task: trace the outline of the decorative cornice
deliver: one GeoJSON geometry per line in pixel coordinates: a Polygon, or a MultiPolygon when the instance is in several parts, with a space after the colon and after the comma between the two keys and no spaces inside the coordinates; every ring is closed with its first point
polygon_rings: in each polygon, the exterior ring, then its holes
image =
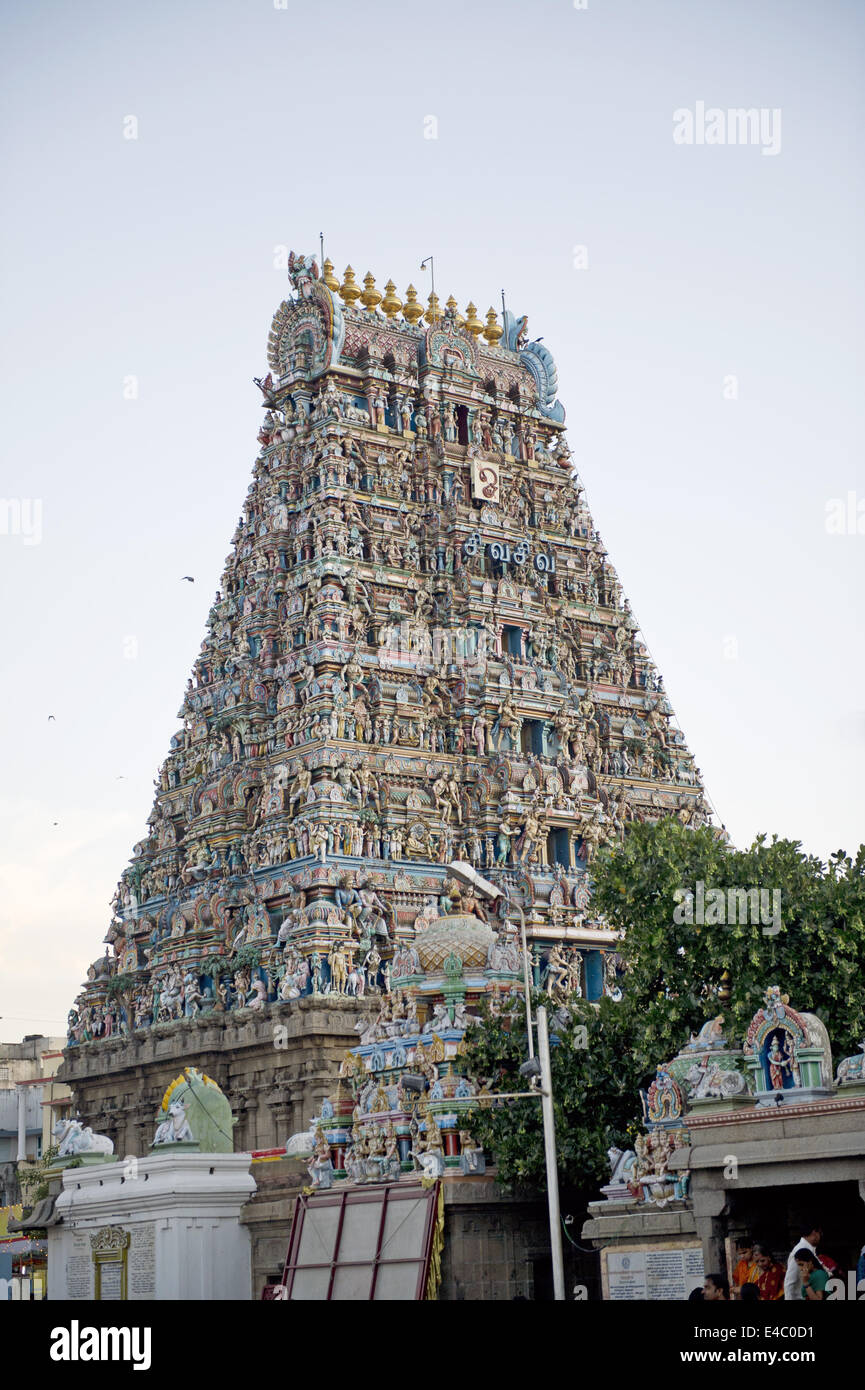
{"type": "Polygon", "coordinates": [[[798,1105],[785,1104],[773,1107],[756,1107],[752,1110],[739,1110],[716,1115],[697,1116],[689,1114],[686,1120],[689,1130],[711,1129],[742,1123],[750,1124],[759,1122],[785,1120],[796,1117],[830,1115],[849,1112],[865,1111],[865,1096],[846,1098],[840,1098],[806,1102],[798,1105]]]}

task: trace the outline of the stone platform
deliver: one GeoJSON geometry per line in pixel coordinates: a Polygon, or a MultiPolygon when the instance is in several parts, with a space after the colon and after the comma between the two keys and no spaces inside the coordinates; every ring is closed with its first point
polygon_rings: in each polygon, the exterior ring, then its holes
{"type": "Polygon", "coordinates": [[[71,1301],[248,1300],[250,1281],[250,1241],[248,1232],[238,1221],[239,1212],[255,1187],[248,1153],[202,1153],[173,1149],[137,1159],[67,1168],[62,1175],[62,1189],[55,1202],[55,1223],[48,1228],[48,1299],[71,1301]]]}

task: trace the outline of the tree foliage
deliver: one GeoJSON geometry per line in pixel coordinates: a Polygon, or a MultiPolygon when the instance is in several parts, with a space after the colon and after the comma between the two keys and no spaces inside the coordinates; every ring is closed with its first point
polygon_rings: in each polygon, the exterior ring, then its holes
{"type": "Polygon", "coordinates": [[[245,968],[254,969],[258,967],[261,961],[261,947],[247,944],[240,947],[237,951],[227,955],[212,954],[202,961],[200,969],[202,973],[210,976],[215,980],[226,975],[231,975],[245,968]]]}
{"type": "MultiPolygon", "coordinates": [[[[746,850],[730,849],[710,826],[691,831],[671,817],[652,823],[632,823],[623,842],[600,852],[593,865],[594,909],[622,933],[619,948],[626,966],[621,1003],[570,1001],[571,1023],[556,1031],[560,1040],[551,1052],[560,1179],[571,1186],[589,1190],[606,1176],[606,1150],[611,1144],[630,1145],[639,1123],[638,1091],[708,1018],[723,1012],[729,1038],[741,1040],[769,984],[778,984],[797,1010],[817,1014],[827,1026],[836,1059],[855,1053],[865,1031],[865,846],[852,858],[840,850],[826,864],[802,852],[799,842],[761,836],[746,850]],[[712,922],[685,921],[683,894],[703,890],[763,889],[763,920],[712,922]],[[586,1028],[586,1047],[573,1046],[580,1027],[586,1028]],[[779,919],[773,918],[772,902],[780,902],[779,919]]],[[[506,1184],[545,1185],[540,1102],[530,1099],[477,1108],[472,1123],[477,1139],[497,1161],[499,1180],[506,1184]]],[[[517,1070],[527,1055],[524,1013],[490,1019],[467,1037],[468,1071],[487,1078],[494,1091],[525,1090],[526,1083],[517,1070]]]]}
{"type": "Polygon", "coordinates": [[[130,973],[118,973],[111,978],[107,986],[106,993],[109,998],[116,995],[122,996],[134,988],[136,983],[136,977],[130,973]]]}
{"type": "MultiPolygon", "coordinates": [[[[39,1160],[19,1165],[17,1174],[22,1195],[22,1206],[31,1210],[40,1201],[47,1197],[49,1192],[48,1172],[55,1164],[59,1155],[59,1146],[50,1146],[39,1160]]],[[[72,1167],[71,1163],[66,1167],[72,1167]]]]}
{"type": "MultiPolygon", "coordinates": [[[[591,1191],[608,1173],[607,1150],[611,1144],[632,1139],[636,1128],[638,1072],[627,1044],[629,1021],[620,1006],[605,998],[597,1006],[575,998],[566,1010],[549,1010],[549,1000],[536,993],[533,1005],[547,1004],[551,1030],[551,1060],[558,1161],[561,1175],[569,1187],[591,1191]]],[[[472,1114],[471,1129],[486,1152],[495,1156],[499,1181],[508,1186],[545,1186],[545,1165],[540,1098],[530,1098],[479,1104],[472,1114]]],[[[483,1077],[489,1090],[495,1093],[526,1092],[528,1083],[518,1070],[528,1057],[524,1004],[519,995],[510,1013],[492,1018],[486,1008],[482,1025],[471,1029],[467,1037],[467,1058],[470,1074],[483,1077]]]]}
{"type": "Polygon", "coordinates": [[[710,827],[690,831],[671,818],[652,824],[634,823],[623,843],[606,851],[596,860],[594,906],[623,936],[621,951],[626,963],[626,1009],[635,1016],[637,1055],[646,1070],[674,1056],[692,1031],[714,1012],[725,1012],[729,1037],[741,1040],[770,983],[779,985],[797,1010],[816,1013],[825,1022],[837,1056],[853,1054],[865,1031],[865,845],[853,859],[840,850],[826,864],[802,852],[800,843],[761,835],[744,851],[726,847],[710,827]],[[731,921],[702,923],[682,921],[682,892],[695,892],[700,882],[708,890],[762,889],[767,907],[778,892],[779,920],[731,921]],[[730,1002],[719,1006],[718,991],[727,971],[730,1002]]]}

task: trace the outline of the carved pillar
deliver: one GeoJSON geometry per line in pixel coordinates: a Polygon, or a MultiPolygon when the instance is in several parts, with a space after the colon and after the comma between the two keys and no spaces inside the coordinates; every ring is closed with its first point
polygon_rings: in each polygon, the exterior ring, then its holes
{"type": "Polygon", "coordinates": [[[292,1113],[294,1106],[291,1090],[288,1086],[276,1086],[266,1097],[265,1111],[268,1117],[268,1134],[261,1146],[265,1148],[276,1147],[292,1134],[292,1113]]]}

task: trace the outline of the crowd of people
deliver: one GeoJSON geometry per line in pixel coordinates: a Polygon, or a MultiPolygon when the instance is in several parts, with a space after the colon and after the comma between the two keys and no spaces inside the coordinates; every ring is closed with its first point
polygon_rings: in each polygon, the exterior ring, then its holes
{"type": "MultiPolygon", "coordinates": [[[[722,1273],[707,1274],[702,1289],[696,1288],[689,1297],[694,1301],[738,1301],[746,1302],[787,1300],[826,1301],[827,1287],[831,1279],[843,1279],[843,1274],[834,1258],[819,1249],[823,1238],[822,1226],[810,1217],[800,1224],[800,1239],[790,1252],[785,1265],[776,1259],[768,1244],[754,1241],[749,1235],[736,1240],[737,1259],[730,1282],[722,1273]]],[[[862,1248],[857,1269],[857,1286],[865,1287],[865,1247],[862,1248]]]]}

